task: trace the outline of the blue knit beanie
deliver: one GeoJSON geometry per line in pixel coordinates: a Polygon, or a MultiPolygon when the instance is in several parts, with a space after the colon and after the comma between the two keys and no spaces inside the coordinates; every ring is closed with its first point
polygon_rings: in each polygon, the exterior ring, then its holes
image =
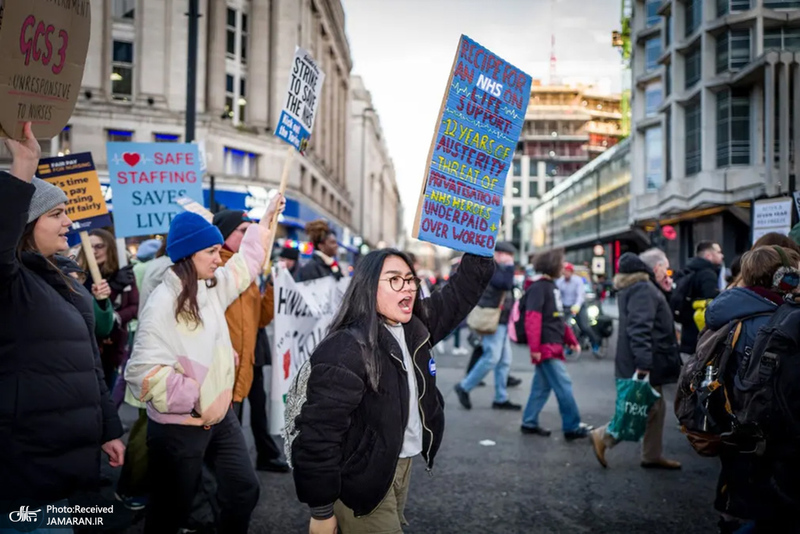
{"type": "Polygon", "coordinates": [[[222,245],[224,241],[218,228],[214,226],[201,216],[191,212],[181,212],[171,222],[167,240],[167,253],[171,261],[175,263],[197,252],[216,245],[222,245]]]}

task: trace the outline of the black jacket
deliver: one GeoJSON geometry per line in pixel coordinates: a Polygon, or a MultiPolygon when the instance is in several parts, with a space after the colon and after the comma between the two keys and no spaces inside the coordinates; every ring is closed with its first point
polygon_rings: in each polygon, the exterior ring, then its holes
{"type": "MultiPolygon", "coordinates": [[[[691,281],[688,295],[692,303],[699,300],[715,299],[719,292],[719,267],[704,258],[694,257],[688,261],[686,268],[679,272],[675,279],[677,285],[684,276],[691,276],[691,281]]],[[[693,319],[693,313],[684,314],[682,321],[680,351],[689,354],[695,353],[699,335],[699,331],[693,319]]]]}
{"type": "MultiPolygon", "coordinates": [[[[359,344],[361,334],[349,330],[332,333],[316,348],[312,356],[305,401],[295,423],[298,434],[291,445],[295,484],[299,500],[311,506],[314,517],[326,517],[332,514],[333,503],[339,499],[359,516],[366,515],[378,506],[391,486],[402,445],[408,419],[409,391],[401,348],[390,332],[381,327],[379,337],[381,375],[376,393],[369,386],[359,344]]],[[[466,254],[458,271],[446,286],[419,302],[424,312],[404,325],[405,341],[414,361],[423,431],[422,455],[431,469],[444,432],[444,401],[436,386],[432,347],[451,333],[477,303],[494,270],[494,261],[466,254]]]]}
{"type": "Polygon", "coordinates": [[[74,279],[52,268],[45,258],[35,253],[24,253],[18,261],[16,249],[26,223],[28,207],[35,187],[0,172],[0,482],[0,500],[31,499],[51,502],[65,498],[76,490],[91,489],[99,485],[101,444],[122,435],[122,427],[104,382],[94,331],[94,319],[91,295],[74,279]]]}
{"type": "Polygon", "coordinates": [[[619,332],[615,365],[616,378],[632,378],[637,369],[650,371],[650,383],[656,386],[676,382],[680,372],[681,362],[677,342],[672,311],[663,292],[654,284],[652,271],[635,254],[627,253],[620,258],[619,273],[613,281],[618,292],[617,296],[619,311],[619,332]]]}
{"type": "Polygon", "coordinates": [[[332,276],[337,280],[341,279],[343,275],[339,269],[335,273],[331,267],[327,265],[323,259],[316,252],[299,270],[296,275],[296,280],[299,282],[314,280],[328,276],[332,276]]]}
{"type": "Polygon", "coordinates": [[[495,271],[490,281],[478,303],[478,307],[491,308],[497,308],[502,304],[502,310],[499,322],[500,325],[507,325],[514,301],[512,292],[514,285],[514,266],[504,266],[496,264],[495,271]]]}

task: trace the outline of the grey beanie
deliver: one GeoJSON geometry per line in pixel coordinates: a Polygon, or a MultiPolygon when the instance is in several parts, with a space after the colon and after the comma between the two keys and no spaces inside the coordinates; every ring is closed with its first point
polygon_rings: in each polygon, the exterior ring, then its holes
{"type": "Polygon", "coordinates": [[[68,199],[66,194],[58,187],[38,178],[34,177],[32,183],[35,187],[35,191],[30,203],[27,222],[30,223],[62,203],[67,203],[68,199]]]}

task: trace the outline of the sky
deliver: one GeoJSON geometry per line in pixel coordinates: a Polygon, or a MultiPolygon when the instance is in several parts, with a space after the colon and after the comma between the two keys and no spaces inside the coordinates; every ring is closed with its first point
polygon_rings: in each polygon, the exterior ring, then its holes
{"type": "Polygon", "coordinates": [[[390,154],[394,162],[398,185],[405,212],[405,230],[410,235],[425,170],[425,164],[449,74],[460,36],[463,33],[536,79],[548,82],[552,32],[556,39],[557,75],[567,82],[581,80],[595,83],[602,89],[619,93],[621,84],[620,53],[611,46],[611,32],[620,29],[621,0],[446,0],[342,0],[346,20],[345,25],[353,62],[352,74],[362,76],[378,112],[390,154]]]}

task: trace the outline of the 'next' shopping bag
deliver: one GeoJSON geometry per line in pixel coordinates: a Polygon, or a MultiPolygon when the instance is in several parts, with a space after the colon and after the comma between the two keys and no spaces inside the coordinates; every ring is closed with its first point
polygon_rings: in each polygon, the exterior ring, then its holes
{"type": "Polygon", "coordinates": [[[649,410],[661,395],[652,388],[649,382],[649,377],[639,381],[635,376],[630,379],[616,379],[617,396],[615,414],[607,429],[608,433],[619,441],[638,441],[643,437],[646,427],[649,410]]]}

